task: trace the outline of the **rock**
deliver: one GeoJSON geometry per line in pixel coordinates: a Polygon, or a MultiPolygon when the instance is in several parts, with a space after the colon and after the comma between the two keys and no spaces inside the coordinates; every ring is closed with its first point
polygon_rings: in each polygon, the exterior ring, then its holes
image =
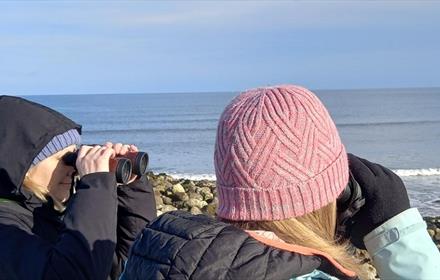
{"type": "Polygon", "coordinates": [[[438,227],[435,231],[435,236],[434,237],[436,241],[440,241],[440,230],[438,227]]]}
{"type": "Polygon", "coordinates": [[[428,229],[428,232],[431,238],[433,238],[435,234],[435,231],[431,229],[428,229]]]}
{"type": "Polygon", "coordinates": [[[163,214],[163,212],[159,210],[157,210],[157,215],[158,217],[163,214]]]}
{"type": "Polygon", "coordinates": [[[181,192],[179,193],[175,193],[174,196],[175,197],[177,201],[187,201],[189,198],[188,193],[187,195],[184,191],[183,193],[181,192]]]}
{"type": "Polygon", "coordinates": [[[202,200],[204,199],[202,195],[198,193],[194,192],[190,192],[189,194],[189,198],[192,199],[202,200]]]}
{"type": "Polygon", "coordinates": [[[172,205],[172,200],[171,198],[166,196],[162,196],[163,203],[166,205],[172,205]]]}
{"type": "Polygon", "coordinates": [[[205,180],[201,180],[197,182],[196,185],[201,188],[204,187],[214,188],[212,187],[215,186],[214,181],[205,180]]]}
{"type": "Polygon", "coordinates": [[[163,213],[173,211],[178,210],[177,208],[171,205],[164,205],[161,210],[163,213]]]}
{"type": "Polygon", "coordinates": [[[203,213],[200,209],[196,207],[192,207],[190,210],[190,213],[194,215],[203,214],[203,213]]]}
{"type": "Polygon", "coordinates": [[[200,209],[201,209],[208,205],[208,203],[202,200],[197,199],[193,198],[190,198],[186,203],[187,204],[189,208],[196,207],[200,209]]]}
{"type": "Polygon", "coordinates": [[[181,201],[176,201],[178,202],[175,202],[173,206],[175,206],[177,209],[185,211],[188,211],[188,208],[185,202],[181,201]]]}
{"type": "Polygon", "coordinates": [[[206,213],[208,215],[213,217],[216,216],[217,204],[213,203],[212,203],[208,205],[204,208],[203,209],[204,213],[206,213]]]}
{"type": "Polygon", "coordinates": [[[184,187],[180,184],[179,183],[172,186],[172,191],[174,194],[179,193],[185,193],[185,191],[184,187]]]}
{"type": "Polygon", "coordinates": [[[203,187],[199,189],[199,193],[203,196],[203,200],[204,200],[209,203],[210,202],[213,200],[214,196],[211,192],[211,189],[208,187],[203,187]]]}
{"type": "Polygon", "coordinates": [[[156,207],[156,209],[161,210],[164,205],[164,203],[162,197],[159,195],[155,195],[156,207]]]}
{"type": "Polygon", "coordinates": [[[184,180],[182,183],[183,186],[187,192],[195,192],[196,190],[196,186],[193,181],[189,180],[184,180]]]}
{"type": "Polygon", "coordinates": [[[190,198],[189,197],[186,193],[184,187],[179,183],[174,185],[173,185],[172,189],[173,197],[175,201],[186,201],[190,198]]]}
{"type": "Polygon", "coordinates": [[[161,193],[165,193],[167,188],[166,188],[165,184],[162,183],[162,184],[153,185],[154,189],[155,190],[156,190],[161,193]]]}

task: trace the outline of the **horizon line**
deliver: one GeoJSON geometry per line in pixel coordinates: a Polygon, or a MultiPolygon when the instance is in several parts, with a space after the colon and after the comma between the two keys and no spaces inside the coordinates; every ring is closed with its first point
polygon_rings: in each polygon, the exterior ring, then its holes
{"type": "MultiPolygon", "coordinates": [[[[31,94],[23,93],[25,94],[17,93],[8,93],[0,92],[0,95],[26,96],[66,96],[89,95],[129,95],[168,94],[191,94],[196,93],[203,94],[226,93],[242,92],[246,90],[225,90],[197,91],[178,91],[156,92],[109,92],[87,93],[78,93],[60,94],[56,93],[36,94],[31,94]]],[[[440,89],[440,86],[428,86],[430,87],[422,86],[416,87],[386,87],[352,88],[329,88],[309,89],[312,91],[322,92],[329,91],[354,91],[377,90],[407,90],[416,89],[433,90],[440,89]]],[[[270,84],[266,86],[271,86],[270,84]]]]}

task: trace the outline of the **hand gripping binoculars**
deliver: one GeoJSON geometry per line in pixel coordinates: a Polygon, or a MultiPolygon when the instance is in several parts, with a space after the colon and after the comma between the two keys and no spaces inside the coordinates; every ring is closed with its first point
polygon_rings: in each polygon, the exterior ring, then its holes
{"type": "MultiPolygon", "coordinates": [[[[114,172],[116,176],[116,182],[122,184],[126,184],[130,179],[133,173],[139,176],[144,175],[147,171],[149,160],[149,155],[145,152],[129,152],[123,156],[118,156],[109,160],[109,166],[110,172],[114,172]]],[[[66,165],[74,167],[76,170],[76,162],[78,154],[78,151],[74,152],[70,152],[65,155],[62,160],[66,165]]]]}

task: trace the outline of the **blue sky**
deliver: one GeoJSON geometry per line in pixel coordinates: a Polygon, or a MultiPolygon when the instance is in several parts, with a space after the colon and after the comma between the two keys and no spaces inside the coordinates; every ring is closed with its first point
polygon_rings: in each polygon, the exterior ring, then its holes
{"type": "Polygon", "coordinates": [[[0,1],[0,93],[25,95],[32,94],[140,93],[147,92],[232,91],[258,86],[285,83],[299,84],[314,89],[387,88],[399,87],[440,87],[440,1],[306,1],[158,1],[0,1]]]}

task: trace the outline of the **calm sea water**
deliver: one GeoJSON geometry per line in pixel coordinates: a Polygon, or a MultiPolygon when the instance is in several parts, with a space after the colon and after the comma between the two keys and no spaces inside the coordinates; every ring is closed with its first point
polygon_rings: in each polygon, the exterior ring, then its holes
{"type": "MultiPolygon", "coordinates": [[[[115,142],[133,143],[150,154],[150,168],[156,172],[166,172],[179,177],[200,178],[214,178],[213,153],[217,121],[224,107],[238,93],[170,93],[166,94],[146,94],[29,96],[25,98],[47,105],[65,114],[83,126],[83,143],[102,143],[108,140],[115,142]]],[[[406,183],[413,206],[419,207],[424,215],[440,215],[440,88],[426,89],[317,91],[316,93],[326,106],[336,123],[343,141],[348,151],[384,165],[396,171],[406,183]]]]}

